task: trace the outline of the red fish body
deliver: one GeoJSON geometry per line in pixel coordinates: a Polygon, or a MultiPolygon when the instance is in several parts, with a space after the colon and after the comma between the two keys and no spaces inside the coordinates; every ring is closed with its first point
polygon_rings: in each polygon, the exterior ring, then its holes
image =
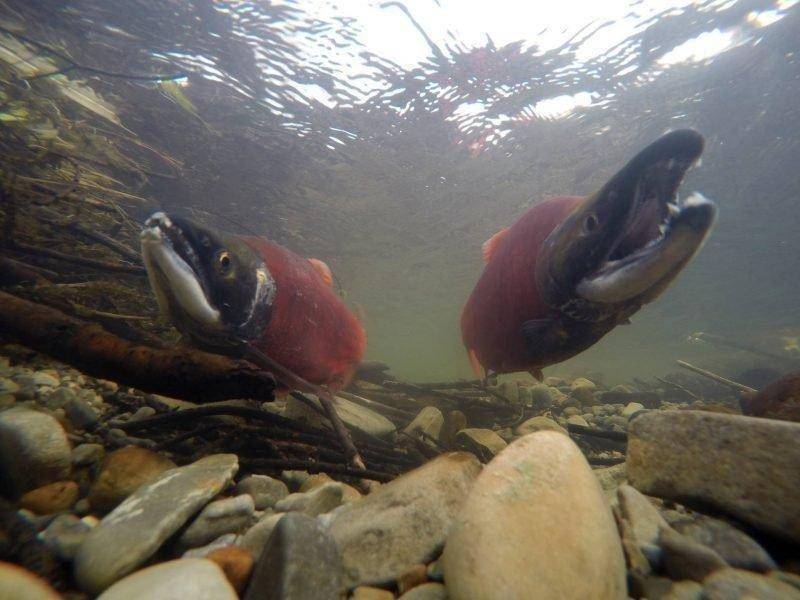
{"type": "Polygon", "coordinates": [[[333,390],[341,389],[350,381],[364,352],[366,338],[363,326],[335,292],[324,263],[303,258],[284,248],[263,238],[242,236],[242,240],[261,256],[275,282],[276,294],[270,309],[269,321],[260,338],[252,341],[253,345],[287,369],[311,383],[328,386],[333,390]]]}
{"type": "Polygon", "coordinates": [[[520,329],[526,321],[545,317],[550,310],[538,293],[535,277],[537,259],[543,242],[555,227],[581,202],[582,198],[569,196],[553,198],[534,205],[513,224],[488,241],[484,247],[485,268],[463,309],[461,317],[462,338],[474,367],[479,365],[485,369],[500,373],[531,370],[544,366],[531,363],[520,329]]]}

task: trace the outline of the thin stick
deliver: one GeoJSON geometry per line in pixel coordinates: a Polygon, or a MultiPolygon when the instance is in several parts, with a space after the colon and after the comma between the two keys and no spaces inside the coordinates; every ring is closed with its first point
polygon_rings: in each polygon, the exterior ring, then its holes
{"type": "Polygon", "coordinates": [[[627,443],[627,432],[620,432],[603,430],[575,424],[567,424],[567,429],[569,433],[584,435],[611,440],[617,442],[627,443]]]}
{"type": "Polygon", "coordinates": [[[105,245],[133,263],[140,264],[142,259],[139,253],[104,233],[86,228],[75,222],[70,222],[65,226],[87,237],[105,245]]]}
{"type": "Polygon", "coordinates": [[[307,381],[284,367],[250,344],[244,342],[243,347],[247,359],[275,375],[278,380],[295,389],[312,393],[317,395],[328,417],[350,463],[359,469],[365,469],[365,465],[356,448],[349,433],[334,407],[334,398],[328,390],[307,381]]]}
{"type": "Polygon", "coordinates": [[[783,355],[773,353],[742,343],[732,340],[722,336],[705,332],[695,332],[689,337],[693,340],[703,341],[714,345],[726,347],[748,352],[756,355],[775,360],[794,362],[793,358],[783,355]]]}
{"type": "Polygon", "coordinates": [[[669,380],[660,377],[656,377],[657,380],[683,392],[695,400],[700,400],[700,397],[685,387],[669,380]]]}
{"type": "Polygon", "coordinates": [[[388,482],[394,479],[395,475],[378,471],[356,468],[350,468],[339,464],[291,459],[267,459],[242,457],[240,462],[249,467],[265,468],[275,470],[304,470],[310,473],[317,473],[321,472],[358,477],[383,482],[388,482]]]}
{"type": "Polygon", "coordinates": [[[43,248],[16,241],[9,240],[9,247],[27,253],[56,259],[71,263],[107,271],[136,274],[137,275],[146,275],[146,271],[144,267],[136,265],[130,265],[99,260],[67,254],[47,248],[43,248]]]}
{"type": "Polygon", "coordinates": [[[681,367],[687,369],[705,377],[715,381],[730,388],[740,392],[757,393],[757,390],[748,386],[736,382],[690,364],[681,360],[677,360],[676,363],[681,367]]]}

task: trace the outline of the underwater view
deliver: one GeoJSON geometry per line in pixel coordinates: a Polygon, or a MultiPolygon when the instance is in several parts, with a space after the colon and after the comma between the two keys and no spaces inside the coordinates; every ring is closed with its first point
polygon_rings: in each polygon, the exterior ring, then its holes
{"type": "Polygon", "coordinates": [[[0,600],[54,598],[120,600],[340,599],[371,600],[640,599],[800,599],[800,3],[796,0],[632,0],[536,2],[461,0],[0,0],[0,600]]]}

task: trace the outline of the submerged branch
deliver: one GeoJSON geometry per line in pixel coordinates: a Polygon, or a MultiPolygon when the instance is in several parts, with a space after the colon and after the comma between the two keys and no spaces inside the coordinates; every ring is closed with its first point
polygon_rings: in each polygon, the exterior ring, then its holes
{"type": "Polygon", "coordinates": [[[700,368],[681,360],[677,360],[676,363],[683,368],[694,372],[705,377],[715,381],[730,388],[740,392],[751,393],[756,393],[757,390],[726,378],[706,370],[700,368]]]}
{"type": "Polygon", "coordinates": [[[272,376],[248,362],[185,348],[158,349],[133,343],[111,334],[101,326],[71,317],[57,310],[0,291],[0,329],[3,335],[64,362],[92,376],[111,380],[146,391],[201,402],[246,397],[270,401],[275,384],[272,376]]]}

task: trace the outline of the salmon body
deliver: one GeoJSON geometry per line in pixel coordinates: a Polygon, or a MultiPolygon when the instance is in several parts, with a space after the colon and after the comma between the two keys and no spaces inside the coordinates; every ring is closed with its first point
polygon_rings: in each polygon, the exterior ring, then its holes
{"type": "Polygon", "coordinates": [[[687,170],[698,161],[703,148],[703,137],[691,130],[669,132],[639,152],[597,192],[587,197],[563,196],[540,202],[484,244],[484,258],[486,265],[463,310],[461,318],[462,337],[476,375],[528,371],[541,380],[541,368],[564,360],[590,347],[619,324],[629,323],[629,317],[662,293],[702,246],[714,222],[716,206],[697,192],[681,201],[676,192],[687,170]]]}
{"type": "Polygon", "coordinates": [[[270,318],[260,338],[252,340],[253,345],[286,368],[306,380],[319,385],[326,385],[333,390],[341,389],[349,383],[364,353],[366,338],[363,326],[335,292],[332,286],[309,261],[278,245],[259,237],[244,237],[244,241],[262,257],[275,282],[276,290],[275,298],[270,308],[270,318]]]}
{"type": "Polygon", "coordinates": [[[141,235],[143,257],[151,284],[161,309],[193,344],[205,350],[238,356],[245,347],[253,348],[284,369],[287,381],[281,381],[285,389],[301,380],[336,390],[348,385],[363,355],[366,339],[363,326],[335,292],[330,269],[321,261],[302,257],[279,245],[260,237],[225,234],[197,224],[187,219],[156,213],[147,220],[141,235]]]}

